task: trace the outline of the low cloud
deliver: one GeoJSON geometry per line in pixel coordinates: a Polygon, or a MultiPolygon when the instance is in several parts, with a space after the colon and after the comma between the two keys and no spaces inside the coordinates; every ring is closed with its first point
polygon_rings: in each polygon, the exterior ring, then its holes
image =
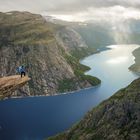
{"type": "Polygon", "coordinates": [[[140,19],[140,10],[130,7],[127,8],[122,6],[113,6],[111,7],[103,7],[99,9],[99,8],[92,7],[87,9],[86,11],[83,11],[75,13],[74,15],[68,14],[64,15],[66,14],[52,14],[52,16],[56,17],[54,18],[58,18],[63,20],[72,21],[104,21],[115,22],[119,22],[123,20],[133,19],[138,20],[140,19]]]}
{"type": "Polygon", "coordinates": [[[71,0],[69,1],[63,0],[17,0],[0,0],[0,11],[3,12],[11,11],[15,10],[22,11],[29,11],[35,13],[44,13],[48,15],[52,15],[58,18],[71,21],[73,20],[78,21],[78,20],[82,21],[87,20],[98,20],[105,19],[103,20],[110,19],[120,19],[122,18],[127,19],[129,18],[140,19],[140,0],[92,0],[71,0]]]}
{"type": "Polygon", "coordinates": [[[138,0],[72,0],[68,1],[64,0],[28,0],[0,0],[0,11],[4,11],[19,10],[25,10],[33,12],[37,12],[38,13],[44,11],[51,13],[57,13],[55,12],[62,13],[70,13],[82,11],[86,11],[87,9],[91,7],[95,8],[110,7],[118,5],[125,7],[127,7],[140,8],[140,1],[138,0]]]}

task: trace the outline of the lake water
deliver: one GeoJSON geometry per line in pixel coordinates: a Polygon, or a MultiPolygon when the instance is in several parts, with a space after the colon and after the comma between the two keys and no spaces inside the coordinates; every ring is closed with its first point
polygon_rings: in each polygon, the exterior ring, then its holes
{"type": "Polygon", "coordinates": [[[84,59],[81,63],[87,65],[91,67],[90,71],[86,73],[98,77],[102,80],[102,84],[96,88],[92,88],[79,91],[72,94],[66,94],[57,96],[43,97],[36,97],[17,99],[11,99],[0,101],[0,140],[42,140],[47,137],[63,131],[67,129],[82,118],[85,114],[85,113],[98,104],[103,100],[106,99],[112,95],[118,90],[128,85],[132,81],[139,77],[128,70],[128,67],[134,63],[134,58],[131,52],[139,46],[133,45],[120,45],[118,46],[108,46],[113,49],[102,52],[88,57],[84,59]]]}

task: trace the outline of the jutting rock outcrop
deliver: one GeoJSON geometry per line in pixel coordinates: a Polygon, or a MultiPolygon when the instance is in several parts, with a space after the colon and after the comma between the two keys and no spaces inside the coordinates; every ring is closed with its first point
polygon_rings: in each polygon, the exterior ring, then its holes
{"type": "Polygon", "coordinates": [[[15,90],[20,90],[21,92],[21,93],[25,94],[25,95],[20,94],[22,95],[20,96],[24,96],[29,94],[27,90],[27,93],[25,89],[24,91],[24,87],[28,82],[29,80],[30,82],[30,78],[27,76],[21,78],[20,75],[15,75],[13,76],[9,76],[1,78],[0,79],[0,99],[3,99],[10,96],[15,92],[17,91],[15,90]]]}

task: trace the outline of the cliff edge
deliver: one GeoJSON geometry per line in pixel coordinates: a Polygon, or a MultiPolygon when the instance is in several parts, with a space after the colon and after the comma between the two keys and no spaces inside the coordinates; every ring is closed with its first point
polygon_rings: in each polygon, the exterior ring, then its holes
{"type": "Polygon", "coordinates": [[[140,73],[140,60],[139,62],[140,58],[140,47],[138,48],[137,49],[133,51],[133,54],[135,58],[135,62],[129,69],[135,72],[140,73]]]}
{"type": "Polygon", "coordinates": [[[22,78],[21,79],[20,75],[16,75],[12,76],[9,76],[1,78],[0,79],[0,99],[2,99],[9,96],[14,92],[19,89],[23,87],[30,79],[28,76],[26,76],[22,78]]]}
{"type": "Polygon", "coordinates": [[[94,52],[85,44],[85,43],[81,36],[73,30],[64,26],[55,24],[48,22],[40,15],[34,14],[27,12],[22,12],[14,11],[9,13],[0,13],[0,73],[0,77],[8,75],[14,75],[16,69],[18,65],[24,64],[29,73],[31,80],[28,85],[24,87],[23,91],[18,90],[11,96],[15,96],[26,95],[28,92],[31,96],[52,95],[59,94],[72,91],[90,87],[98,85],[101,81],[97,78],[85,75],[84,74],[85,70],[86,72],[90,68],[79,63],[79,59],[80,59],[94,52]]]}

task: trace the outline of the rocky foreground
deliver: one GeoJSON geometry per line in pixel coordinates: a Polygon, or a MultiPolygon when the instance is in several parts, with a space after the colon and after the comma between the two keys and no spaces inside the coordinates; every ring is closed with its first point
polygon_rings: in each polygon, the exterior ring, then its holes
{"type": "Polygon", "coordinates": [[[127,87],[119,91],[114,95],[113,96],[96,107],[85,116],[83,120],[81,120],[78,124],[74,126],[69,130],[68,131],[54,137],[47,139],[50,140],[140,140],[140,79],[138,79],[133,82],[127,87]]]}
{"type": "Polygon", "coordinates": [[[29,80],[30,82],[30,78],[27,76],[26,76],[22,78],[18,75],[13,75],[15,76],[11,76],[0,78],[0,99],[3,99],[12,95],[14,91],[15,92],[16,90],[20,90],[22,91],[23,86],[28,83],[29,80]]]}

